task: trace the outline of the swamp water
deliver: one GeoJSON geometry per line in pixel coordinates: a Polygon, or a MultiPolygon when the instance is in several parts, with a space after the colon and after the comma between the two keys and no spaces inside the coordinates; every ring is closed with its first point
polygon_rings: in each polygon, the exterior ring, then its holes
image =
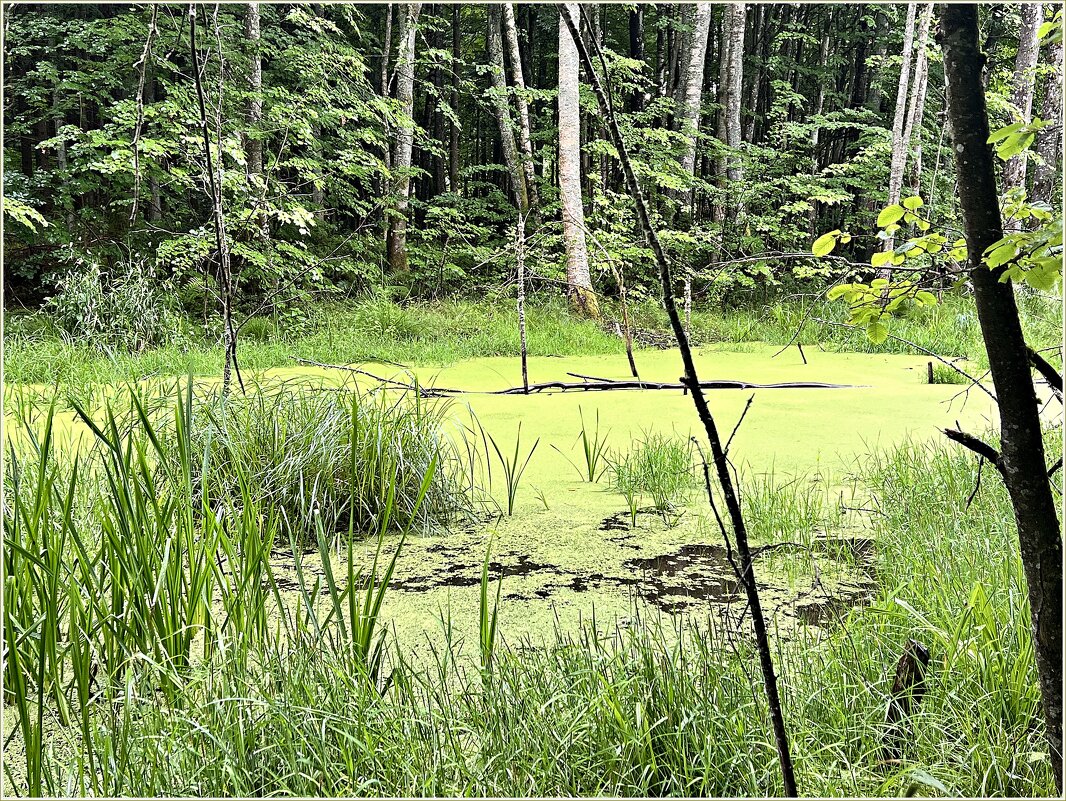
{"type": "MultiPolygon", "coordinates": [[[[596,484],[582,480],[581,427],[592,433],[597,422],[610,459],[650,433],[704,439],[690,399],[676,390],[545,393],[526,396],[485,394],[521,384],[518,359],[494,357],[414,370],[421,385],[469,390],[447,402],[452,435],[479,425],[511,456],[521,422],[519,461],[538,443],[519,484],[512,516],[507,515],[501,465],[492,452],[492,495],[504,509],[480,522],[408,537],[382,610],[382,622],[416,652],[438,637],[447,614],[454,635],[476,648],[481,568],[491,546],[490,578],[502,581],[499,626],[505,642],[538,641],[592,616],[610,625],[638,614],[685,613],[698,620],[735,628],[747,611],[700,483],[694,483],[686,503],[662,518],[642,496],[635,529],[624,497],[610,487],[609,470],[596,484]]],[[[853,473],[864,454],[909,439],[929,439],[957,421],[969,431],[990,427],[994,411],[987,395],[958,386],[925,384],[925,358],[807,351],[805,365],[798,351],[751,343],[741,352],[704,348],[696,356],[701,380],[738,380],[755,383],[820,382],[851,385],[833,389],[708,390],[708,399],[723,437],[728,437],[752,394],[755,399],[731,445],[730,456],[740,472],[753,546],[773,546],[756,562],[765,610],[783,636],[798,624],[827,627],[875,593],[874,544],[862,530],[867,500],[853,473]]],[[[530,358],[529,381],[579,381],[568,373],[612,379],[630,378],[624,357],[530,358]]],[[[325,388],[355,381],[362,389],[377,385],[371,378],[337,370],[304,367],[271,370],[244,377],[264,386],[280,382],[325,388]]],[[[636,359],[644,381],[678,381],[680,359],[676,351],[640,351],[636,359]]],[[[277,550],[272,559],[280,586],[297,596],[292,554],[277,550]]],[[[64,410],[60,438],[70,447],[89,433],[64,410]]],[[[356,365],[381,377],[408,383],[411,374],[390,365],[356,365]]],[[[305,576],[321,575],[317,552],[304,555],[305,576]]],[[[357,543],[354,552],[370,566],[376,542],[357,543]]],[[[110,388],[97,388],[95,402],[101,405],[110,388]]],[[[396,544],[387,540],[382,554],[387,558],[396,544]]],[[[216,379],[197,379],[205,387],[216,379]]]]}

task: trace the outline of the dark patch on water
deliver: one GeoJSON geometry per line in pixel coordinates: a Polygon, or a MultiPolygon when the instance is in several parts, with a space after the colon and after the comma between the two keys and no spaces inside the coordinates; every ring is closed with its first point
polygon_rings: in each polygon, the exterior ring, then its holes
{"type": "Polygon", "coordinates": [[[700,602],[727,603],[737,597],[739,585],[723,546],[703,544],[685,545],[677,551],[649,558],[629,559],[623,566],[638,576],[621,583],[634,584],[642,597],[668,611],[679,611],[692,604],[700,602]]]}
{"type": "MultiPolygon", "coordinates": [[[[453,562],[442,567],[431,575],[415,576],[394,580],[391,584],[392,588],[409,592],[424,592],[437,587],[453,587],[474,586],[481,583],[482,563],[471,563],[453,562]]],[[[517,555],[517,563],[505,564],[494,561],[489,564],[489,581],[497,581],[501,578],[529,575],[535,573],[545,573],[559,575],[564,574],[556,565],[535,562],[525,555],[517,555]]]]}
{"type": "MultiPolygon", "coordinates": [[[[607,517],[602,520],[598,528],[600,531],[621,531],[630,532],[631,514],[627,511],[623,511],[607,517]]],[[[627,539],[633,535],[629,534],[626,538],[627,539]]]]}

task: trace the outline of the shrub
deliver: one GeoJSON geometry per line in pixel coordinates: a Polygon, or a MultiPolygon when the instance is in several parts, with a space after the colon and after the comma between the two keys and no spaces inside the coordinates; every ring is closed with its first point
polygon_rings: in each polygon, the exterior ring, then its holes
{"type": "Polygon", "coordinates": [[[106,273],[96,262],[82,263],[59,282],[59,291],[46,302],[44,309],[67,337],[92,343],[101,348],[122,348],[134,353],[172,342],[179,330],[179,320],[171,302],[167,284],[156,282],[145,262],[128,262],[117,273],[106,273]]]}
{"type": "Polygon", "coordinates": [[[200,453],[209,496],[241,497],[231,464],[241,464],[253,496],[271,500],[284,515],[291,530],[305,538],[313,540],[317,520],[328,533],[346,529],[353,534],[368,534],[382,526],[384,510],[389,509],[388,530],[445,525],[473,510],[473,501],[464,485],[464,468],[454,443],[442,433],[440,423],[446,405],[428,403],[408,392],[398,397],[389,393],[363,394],[351,389],[297,388],[288,385],[273,391],[262,389],[244,396],[212,401],[201,408],[199,424],[194,427],[194,451],[200,453]],[[420,505],[417,501],[427,471],[434,475],[420,505]]]}
{"type": "Polygon", "coordinates": [[[272,319],[265,317],[252,317],[243,324],[238,335],[248,340],[256,342],[268,342],[276,336],[277,330],[272,319]]]}
{"type": "Polygon", "coordinates": [[[611,461],[613,487],[625,497],[629,505],[632,518],[635,524],[635,495],[639,493],[650,495],[655,510],[663,516],[664,522],[669,522],[668,514],[687,499],[688,493],[694,483],[693,461],[691,443],[687,440],[655,433],[645,435],[631,451],[611,461]]]}

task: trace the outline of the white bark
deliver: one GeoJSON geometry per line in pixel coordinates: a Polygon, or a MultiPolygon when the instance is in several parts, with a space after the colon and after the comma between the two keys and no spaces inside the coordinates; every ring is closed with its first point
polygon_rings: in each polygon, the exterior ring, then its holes
{"type": "MultiPolygon", "coordinates": [[[[558,168],[563,230],[567,264],[567,282],[572,304],[580,311],[594,317],[598,312],[595,297],[592,290],[588,259],[581,189],[580,113],[579,104],[579,55],[564,19],[560,16],[559,25],[558,89],[559,137],[559,159],[558,168]]],[[[579,18],[577,3],[568,3],[560,7],[560,15],[567,14],[576,23],[579,18]]]]}
{"type": "Polygon", "coordinates": [[[712,3],[697,3],[693,17],[693,31],[689,39],[689,45],[683,76],[681,120],[678,128],[686,137],[686,147],[681,160],[681,167],[690,175],[694,173],[695,166],[696,146],[699,127],[705,61],[713,8],[712,3]]]}
{"type": "Polygon", "coordinates": [[[525,214],[529,206],[525,174],[515,141],[506,80],[501,30],[502,22],[502,10],[499,4],[487,5],[487,18],[488,26],[486,42],[488,54],[490,79],[492,86],[490,92],[490,99],[496,118],[500,134],[502,152],[507,166],[520,214],[525,214]]]}
{"type": "MultiPolygon", "coordinates": [[[[1019,44],[1015,64],[1012,101],[1017,110],[1019,117],[1017,121],[1028,123],[1032,121],[1032,109],[1035,78],[1034,72],[1039,54],[1038,32],[1043,16],[1041,3],[1021,4],[1020,9],[1022,24],[1019,36],[1019,44]]],[[[1003,177],[1005,189],[1025,188],[1028,152],[1024,151],[1009,160],[1004,166],[1003,177]]]]}
{"type": "Polygon", "coordinates": [[[933,9],[933,3],[924,5],[919,23],[919,31],[915,59],[914,75],[911,85],[903,137],[904,171],[906,173],[906,162],[908,153],[913,152],[915,156],[916,172],[912,173],[912,185],[916,186],[920,178],[920,159],[922,118],[924,114],[925,91],[927,83],[928,61],[927,49],[933,9]],[[912,145],[916,137],[917,145],[912,145]]]}
{"type": "Polygon", "coordinates": [[[528,103],[524,94],[526,88],[522,66],[521,53],[517,31],[514,8],[512,3],[504,3],[503,8],[504,28],[512,69],[512,81],[516,90],[515,95],[519,126],[519,141],[522,152],[527,194],[529,205],[534,207],[538,205],[535,176],[528,103]]]}
{"type": "Polygon", "coordinates": [[[911,77],[915,21],[917,5],[912,3],[907,5],[907,12],[904,31],[904,41],[892,132],[892,152],[887,205],[899,203],[906,158],[907,143],[904,137],[906,118],[908,91],[911,77]]]}
{"type": "Polygon", "coordinates": [[[388,260],[393,271],[404,272],[408,269],[406,242],[407,212],[409,204],[411,161],[414,135],[413,100],[415,45],[418,18],[421,10],[421,3],[405,3],[400,5],[400,26],[399,49],[396,67],[396,89],[402,118],[396,130],[392,152],[391,167],[394,175],[392,185],[393,204],[388,237],[388,260]]]}

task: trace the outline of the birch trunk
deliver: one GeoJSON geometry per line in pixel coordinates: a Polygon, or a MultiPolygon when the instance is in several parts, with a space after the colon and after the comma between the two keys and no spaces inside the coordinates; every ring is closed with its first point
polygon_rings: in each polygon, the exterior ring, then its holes
{"type": "Polygon", "coordinates": [[[512,70],[512,82],[515,88],[515,99],[518,112],[519,136],[528,202],[529,207],[536,207],[539,203],[536,187],[534,165],[534,156],[531,141],[531,133],[528,104],[525,95],[526,88],[521,49],[519,43],[514,7],[512,3],[504,3],[503,8],[504,28],[512,70]]]}
{"type": "Polygon", "coordinates": [[[409,270],[406,240],[407,216],[411,183],[410,172],[414,133],[413,119],[415,38],[421,3],[400,3],[400,24],[399,48],[396,69],[397,98],[403,119],[397,127],[392,154],[391,167],[393,174],[391,193],[393,197],[387,242],[387,250],[389,265],[394,272],[403,273],[409,270]]]}
{"type": "Polygon", "coordinates": [[[486,6],[488,27],[486,41],[491,88],[489,94],[499,130],[501,150],[505,161],[520,214],[524,214],[528,209],[529,205],[525,174],[514,136],[514,128],[510,112],[501,33],[502,17],[502,8],[499,3],[486,6]]]}
{"type": "Polygon", "coordinates": [[[908,180],[908,184],[916,194],[920,194],[922,159],[922,130],[925,102],[928,84],[928,43],[933,7],[932,2],[924,7],[919,25],[919,35],[916,54],[916,62],[905,136],[907,146],[913,157],[909,170],[905,170],[908,180]]]}
{"type": "MultiPolygon", "coordinates": [[[[903,136],[904,172],[906,174],[908,152],[914,152],[916,160],[920,162],[921,131],[924,106],[926,79],[928,67],[927,49],[933,6],[931,2],[923,7],[919,25],[918,39],[914,58],[915,62],[913,79],[911,84],[903,136]],[[915,134],[917,138],[917,150],[913,145],[915,134]]],[[[916,181],[912,180],[911,185],[915,185],[916,181]]]]}
{"type": "MultiPolygon", "coordinates": [[[[695,176],[696,155],[704,78],[704,69],[712,16],[714,6],[709,3],[697,3],[693,17],[693,31],[688,40],[689,46],[683,72],[682,105],[678,128],[686,137],[685,149],[681,159],[681,168],[690,176],[695,176]]],[[[682,215],[686,221],[691,222],[693,211],[694,190],[689,189],[682,196],[682,215]]]]}
{"type": "MultiPolygon", "coordinates": [[[[1018,121],[1027,123],[1031,122],[1035,78],[1034,74],[1039,52],[1038,32],[1043,16],[1041,3],[1019,5],[1022,22],[1014,73],[1012,101],[1017,110],[1019,117],[1018,121]]],[[[1028,151],[1023,151],[1006,162],[1003,172],[1004,189],[1025,188],[1026,179],[1028,151]]]]}
{"type": "MultiPolygon", "coordinates": [[[[887,205],[898,204],[900,200],[904,173],[907,159],[907,147],[906,130],[908,99],[908,91],[911,79],[915,25],[917,5],[911,2],[907,7],[904,34],[904,41],[892,132],[892,147],[887,205]]],[[[888,237],[884,240],[883,251],[890,251],[894,249],[894,237],[888,237]]],[[[878,271],[878,278],[891,279],[892,269],[887,267],[878,271]]]]}
{"type": "Polygon", "coordinates": [[[1064,46],[1061,40],[1050,47],[1048,62],[1050,70],[1044,81],[1044,93],[1040,117],[1052,125],[1038,132],[1035,147],[1039,160],[1035,165],[1034,172],[1032,197],[1034,201],[1041,201],[1052,205],[1059,196],[1055,193],[1056,179],[1061,177],[1062,149],[1063,96],[1062,91],[1064,46]]]}
{"type": "Polygon", "coordinates": [[[588,260],[582,199],[579,92],[579,74],[580,66],[578,52],[562,14],[569,14],[573,20],[578,18],[577,3],[567,3],[560,10],[559,29],[558,88],[559,140],[558,170],[564,241],[566,251],[568,292],[573,308],[586,316],[598,317],[598,305],[592,289],[588,260]]]}

